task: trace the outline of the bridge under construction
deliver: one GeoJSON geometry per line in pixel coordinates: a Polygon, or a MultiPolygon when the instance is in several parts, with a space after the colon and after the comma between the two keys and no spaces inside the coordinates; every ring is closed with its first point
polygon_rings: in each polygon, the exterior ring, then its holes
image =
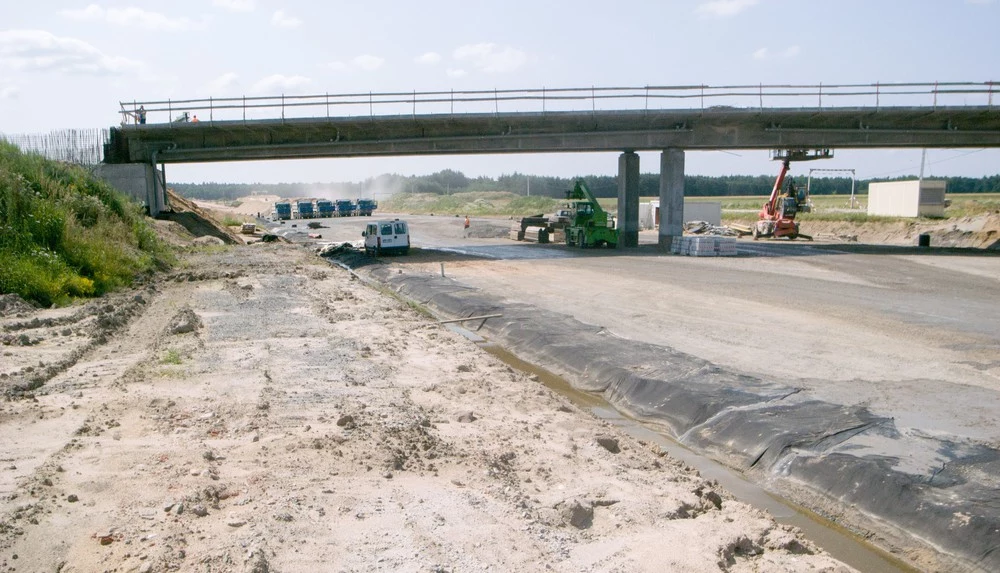
{"type": "Polygon", "coordinates": [[[320,95],[120,102],[121,125],[112,129],[103,153],[106,173],[121,165],[138,165],[143,172],[129,176],[146,182],[151,213],[163,208],[164,164],[297,158],[422,155],[619,151],[619,246],[638,245],[639,151],[660,150],[662,220],[659,243],[666,249],[683,228],[684,150],[1000,147],[1000,107],[993,104],[999,82],[957,82],[826,85],[661,86],[470,91],[327,94],[320,95]]]}

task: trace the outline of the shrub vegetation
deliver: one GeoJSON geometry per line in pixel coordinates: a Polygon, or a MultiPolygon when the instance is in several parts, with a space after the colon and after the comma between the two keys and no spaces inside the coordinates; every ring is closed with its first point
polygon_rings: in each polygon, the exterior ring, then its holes
{"type": "Polygon", "coordinates": [[[81,167],[47,160],[38,155],[22,153],[16,146],[0,140],[0,293],[15,293],[25,299],[45,306],[67,304],[72,298],[98,296],[116,288],[130,284],[139,276],[169,267],[173,256],[145,221],[140,207],[81,167]]]}

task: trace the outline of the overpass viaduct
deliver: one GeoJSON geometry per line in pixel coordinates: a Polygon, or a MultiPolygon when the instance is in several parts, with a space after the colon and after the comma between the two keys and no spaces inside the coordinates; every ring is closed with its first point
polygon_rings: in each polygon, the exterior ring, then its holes
{"type": "Polygon", "coordinates": [[[842,85],[683,86],[628,88],[586,88],[441,92],[381,93],[121,102],[122,125],[112,129],[105,150],[105,169],[113,171],[114,165],[143,164],[153,214],[163,207],[164,164],[295,158],[465,154],[619,151],[620,246],[636,246],[638,238],[639,151],[661,150],[660,197],[664,215],[659,242],[665,248],[681,233],[685,150],[936,147],[1000,147],[1000,107],[993,104],[1000,82],[842,85]]]}

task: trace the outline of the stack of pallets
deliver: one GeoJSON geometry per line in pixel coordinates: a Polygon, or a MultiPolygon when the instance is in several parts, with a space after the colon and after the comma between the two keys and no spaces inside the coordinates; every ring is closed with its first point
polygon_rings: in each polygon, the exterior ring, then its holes
{"type": "Polygon", "coordinates": [[[671,252],[680,255],[701,257],[712,256],[736,256],[736,240],[732,238],[715,236],[696,236],[694,237],[675,237],[671,247],[671,252]]]}

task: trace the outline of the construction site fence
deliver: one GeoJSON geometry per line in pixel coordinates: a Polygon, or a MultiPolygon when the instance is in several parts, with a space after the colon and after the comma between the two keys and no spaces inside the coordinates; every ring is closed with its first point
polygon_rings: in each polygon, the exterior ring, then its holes
{"type": "Polygon", "coordinates": [[[24,152],[38,154],[48,159],[78,164],[86,166],[94,166],[102,161],[104,145],[109,141],[109,128],[93,128],[91,129],[73,129],[57,130],[39,134],[0,134],[0,138],[16,146],[24,152]]]}
{"type": "Polygon", "coordinates": [[[1000,82],[963,82],[775,85],[771,84],[710,86],[705,85],[557,88],[386,92],[230,97],[174,100],[170,99],[120,102],[121,124],[185,121],[220,121],[303,118],[331,118],[406,115],[513,113],[573,111],[662,110],[667,109],[711,111],[794,108],[825,109],[908,107],[979,106],[992,108],[1000,82]]]}

